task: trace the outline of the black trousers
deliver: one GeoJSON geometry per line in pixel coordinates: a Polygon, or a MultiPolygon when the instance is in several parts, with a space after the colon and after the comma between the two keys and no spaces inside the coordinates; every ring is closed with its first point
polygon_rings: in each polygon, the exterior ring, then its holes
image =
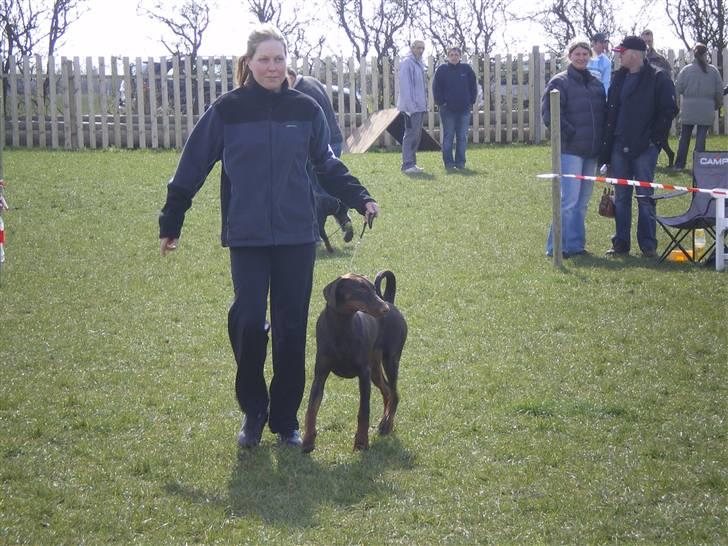
{"type": "MultiPolygon", "coordinates": [[[[677,154],[675,162],[675,166],[681,168],[685,168],[687,163],[688,156],[688,152],[692,135],[694,124],[682,124],[681,127],[679,143],[677,154]]],[[[703,125],[697,125],[696,140],[694,151],[700,152],[705,151],[706,142],[708,130],[711,126],[703,125]]]]}
{"type": "Polygon", "coordinates": [[[305,380],[305,353],[307,326],[316,248],[316,243],[302,245],[230,248],[231,268],[235,297],[228,314],[228,333],[237,365],[235,388],[240,410],[249,415],[269,414],[269,426],[273,432],[288,433],[299,428],[297,413],[302,400],[305,380]],[[265,380],[264,371],[268,340],[265,324],[269,291],[271,324],[273,373],[269,390],[265,380]]]}

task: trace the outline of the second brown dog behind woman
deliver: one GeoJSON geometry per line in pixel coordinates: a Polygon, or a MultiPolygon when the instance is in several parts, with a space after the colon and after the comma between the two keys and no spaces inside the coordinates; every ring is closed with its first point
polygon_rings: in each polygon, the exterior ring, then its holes
{"type": "Polygon", "coordinates": [[[286,79],[287,49],[284,37],[274,26],[262,25],[249,34],[246,53],[238,60],[237,88],[221,96],[200,118],[185,144],[176,172],[167,187],[167,198],[159,218],[161,255],[176,250],[185,214],[215,163],[222,162],[221,187],[222,245],[229,247],[234,300],[228,314],[228,333],[237,365],[235,389],[244,420],[237,438],[239,446],[249,448],[259,444],[266,421],[281,445],[301,446],[297,414],[304,392],[306,335],[317,238],[317,225],[314,193],[305,167],[310,160],[324,189],[371,220],[379,214],[375,200],[329,148],[329,129],[321,108],[312,98],[288,88],[286,79]],[[266,318],[269,293],[273,373],[269,389],[264,374],[268,338],[266,318]]]}

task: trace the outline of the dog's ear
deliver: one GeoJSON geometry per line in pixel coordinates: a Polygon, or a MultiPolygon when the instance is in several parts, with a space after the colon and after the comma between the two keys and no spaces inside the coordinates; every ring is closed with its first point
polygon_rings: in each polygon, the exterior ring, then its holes
{"type": "Polygon", "coordinates": [[[336,290],[341,277],[339,277],[327,285],[323,290],[323,294],[328,306],[335,308],[337,304],[336,299],[336,290]]]}

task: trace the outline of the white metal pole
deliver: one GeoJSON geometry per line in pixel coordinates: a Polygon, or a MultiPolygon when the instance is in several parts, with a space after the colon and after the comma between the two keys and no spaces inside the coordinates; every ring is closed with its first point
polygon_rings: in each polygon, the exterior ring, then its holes
{"type": "Polygon", "coordinates": [[[716,271],[723,271],[725,268],[725,254],[724,237],[725,233],[728,229],[728,223],[725,212],[725,206],[726,196],[715,196],[716,202],[715,210],[716,214],[715,239],[715,259],[716,271]]]}

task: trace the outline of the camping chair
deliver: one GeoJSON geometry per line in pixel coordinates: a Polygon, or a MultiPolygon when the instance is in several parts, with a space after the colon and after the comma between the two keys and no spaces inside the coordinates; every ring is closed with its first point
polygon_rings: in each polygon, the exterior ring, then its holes
{"type": "MultiPolygon", "coordinates": [[[[658,262],[664,261],[673,250],[679,249],[689,261],[694,262],[709,256],[716,243],[715,220],[715,200],[709,193],[677,191],[666,194],[651,196],[654,201],[680,196],[689,193],[692,197],[689,207],[686,212],[678,216],[656,216],[656,221],[670,238],[665,249],[660,256],[658,262]],[[695,229],[703,229],[713,239],[698,259],[682,245],[688,235],[692,235],[693,244],[695,229]]],[[[712,152],[693,152],[693,187],[705,189],[722,188],[728,189],[728,151],[712,152]]]]}

